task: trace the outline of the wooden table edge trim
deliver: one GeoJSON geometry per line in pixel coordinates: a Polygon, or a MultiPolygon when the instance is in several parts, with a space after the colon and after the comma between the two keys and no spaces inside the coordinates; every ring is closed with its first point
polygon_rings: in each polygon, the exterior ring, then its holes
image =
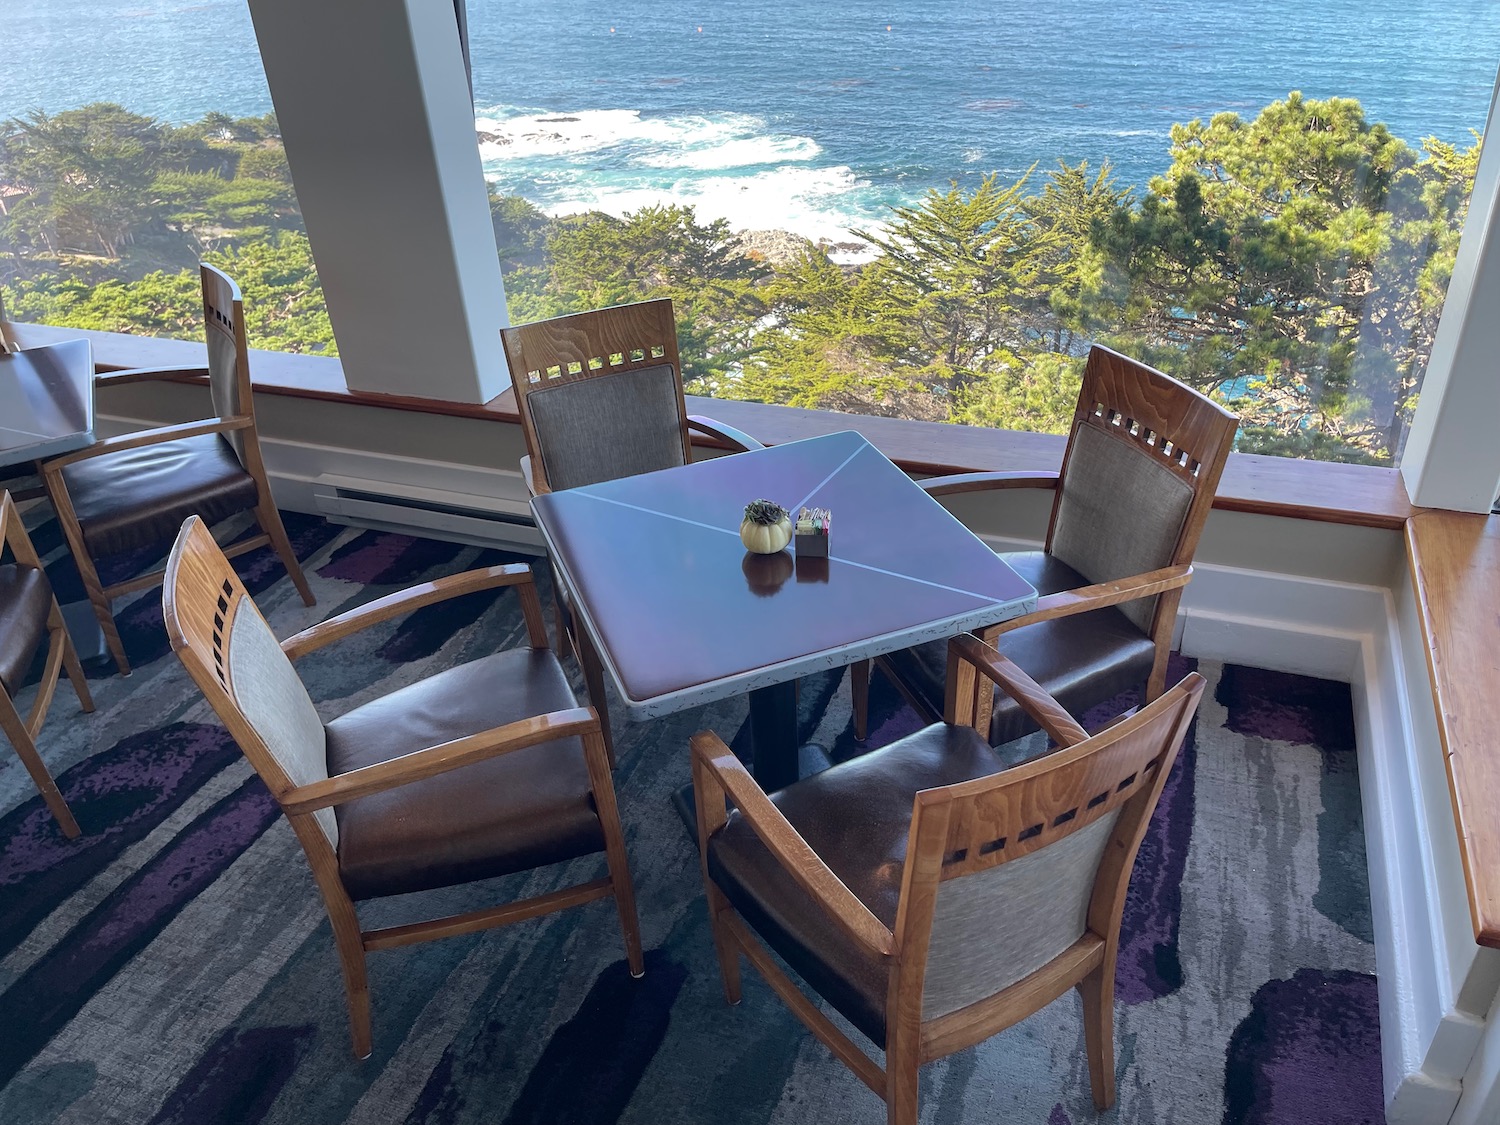
{"type": "MultiPolygon", "coordinates": [[[[778,405],[688,396],[689,412],[710,415],[771,445],[855,427],[905,472],[921,475],[1010,470],[1054,471],[1060,466],[1065,436],[846,414],[778,405]]],[[[1412,510],[1398,469],[1232,453],[1214,505],[1219,510],[1400,531],[1412,510]]],[[[251,350],[251,363],[256,389],[262,393],[519,425],[513,394],[509,389],[486,403],[472,404],[348,389],[338,357],[251,350]]],[[[17,323],[13,329],[24,347],[83,337],[93,343],[97,368],[102,371],[148,366],[167,366],[200,361],[203,345],[190,341],[17,323]]],[[[715,449],[715,442],[699,436],[694,444],[715,449]]],[[[183,376],[173,381],[203,383],[203,377],[183,376]]]]}
{"type": "MultiPolygon", "coordinates": [[[[1459,849],[1476,944],[1500,949],[1500,864],[1486,865],[1482,856],[1476,855],[1475,839],[1485,834],[1483,824],[1471,824],[1465,809],[1484,810],[1483,796],[1471,797],[1470,788],[1485,781],[1472,779],[1468,764],[1489,761],[1493,787],[1500,787],[1500,762],[1486,747],[1467,744],[1449,716],[1463,711],[1470,727],[1474,726],[1474,711],[1491,714],[1490,730],[1500,729],[1500,696],[1495,696],[1493,684],[1482,683],[1478,691],[1449,674],[1445,623],[1456,622],[1459,629],[1473,620],[1469,612],[1476,607],[1463,600],[1447,606],[1439,599],[1457,593],[1448,584],[1428,582],[1428,564],[1435,554],[1450,547],[1437,539],[1464,525],[1476,529],[1475,546],[1487,538],[1500,542],[1500,516],[1425,510],[1416,512],[1405,528],[1408,569],[1414,591],[1459,849]]],[[[1481,597],[1492,615],[1500,603],[1500,567],[1493,567],[1487,576],[1489,597],[1481,597]]],[[[1500,826],[1489,829],[1491,840],[1500,836],[1500,826]]],[[[1492,843],[1490,852],[1500,852],[1492,843]]]]}

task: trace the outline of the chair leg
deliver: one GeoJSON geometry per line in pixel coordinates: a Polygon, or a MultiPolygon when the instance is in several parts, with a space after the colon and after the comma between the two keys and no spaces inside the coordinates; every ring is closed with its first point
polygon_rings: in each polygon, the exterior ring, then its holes
{"type": "MultiPolygon", "coordinates": [[[[624,941],[630,973],[636,979],[644,975],[644,967],[638,919],[627,855],[612,782],[610,775],[593,776],[597,766],[590,770],[594,802],[606,842],[606,857],[624,941]]],[[[586,744],[597,736],[587,733],[584,738],[586,744]]],[[[599,754],[599,744],[595,743],[592,755],[599,754]]]]}
{"type": "Polygon", "coordinates": [[[370,1057],[373,1047],[371,1013],[364,947],[360,927],[352,903],[345,897],[339,902],[324,894],[344,980],[353,1052],[356,1058],[362,1060],[370,1057]]]}
{"type": "Polygon", "coordinates": [[[80,660],[55,599],[49,620],[49,628],[60,630],[63,649],[63,666],[79,700],[81,708],[85,713],[93,713],[95,707],[80,660]]]}
{"type": "Polygon", "coordinates": [[[871,662],[868,658],[850,665],[850,681],[852,702],[854,738],[858,741],[865,741],[868,733],[868,715],[871,662]]]}
{"type": "Polygon", "coordinates": [[[80,524],[59,470],[43,472],[43,477],[53,509],[73,557],[83,585],[105,638],[106,645],[120,674],[127,677],[131,671],[114,619],[111,602],[105,591],[83,537],[80,524]]]}
{"type": "Polygon", "coordinates": [[[887,1120],[889,1125],[917,1125],[920,1057],[915,1035],[889,1034],[885,1061],[887,1120]]]}
{"type": "Polygon", "coordinates": [[[573,650],[570,634],[567,627],[561,595],[554,591],[554,617],[557,655],[560,660],[565,660],[572,654],[573,650]]]}
{"type": "Polygon", "coordinates": [[[584,677],[589,701],[599,715],[606,754],[611,770],[616,767],[616,759],[607,708],[607,698],[601,661],[591,639],[585,630],[578,628],[573,638],[574,646],[584,677]]]}
{"type": "Polygon", "coordinates": [[[273,500],[266,489],[266,494],[256,508],[257,519],[306,605],[315,605],[316,601],[293,549],[273,500]]]}
{"type": "Polygon", "coordinates": [[[705,887],[711,930],[721,974],[721,979],[726,1002],[733,1006],[741,1002],[742,988],[739,950],[734,940],[720,920],[723,912],[732,909],[722,892],[710,882],[706,881],[705,887]]]}
{"type": "Polygon", "coordinates": [[[51,812],[67,838],[77,838],[81,831],[51,775],[42,760],[27,726],[6,691],[0,688],[0,728],[8,738],[51,812]]]}
{"type": "Polygon", "coordinates": [[[1116,1097],[1113,1032],[1114,964],[1107,964],[1095,969],[1077,985],[1082,1001],[1086,1050],[1090,1075],[1093,1100],[1099,1110],[1107,1110],[1113,1105],[1116,1097]]]}

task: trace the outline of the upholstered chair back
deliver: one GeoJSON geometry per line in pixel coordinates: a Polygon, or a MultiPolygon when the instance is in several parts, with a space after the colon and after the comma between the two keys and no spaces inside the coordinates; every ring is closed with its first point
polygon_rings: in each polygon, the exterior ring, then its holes
{"type": "Polygon", "coordinates": [[[536,473],[550,491],[571,488],[686,464],[691,458],[672,301],[658,300],[560,317],[501,330],[526,440],[536,473]]]}
{"type": "MultiPolygon", "coordinates": [[[[194,515],[185,522],[170,556],[163,588],[163,610],[169,637],[191,675],[274,796],[328,776],[324,725],[293,666],[203,522],[194,515]]],[[[311,813],[331,848],[337,844],[338,828],[331,808],[311,813]]]]}
{"type": "Polygon", "coordinates": [[[1137,848],[1201,696],[1203,681],[1195,673],[1138,713],[1079,744],[990,777],[925,791],[917,795],[897,929],[904,951],[900,973],[921,972],[921,1020],[929,1020],[975,1004],[1044,969],[1059,958],[1116,942],[1124,897],[1137,848]]]}
{"type": "MultiPolygon", "coordinates": [[[[1192,561],[1205,516],[1234,437],[1236,419],[1212,401],[1155,370],[1098,345],[1090,351],[1049,527],[1047,551],[1094,583],[1106,582],[1192,561]]],[[[1158,597],[1127,602],[1118,608],[1143,631],[1152,631],[1158,597]]]]}
{"type": "MultiPolygon", "coordinates": [[[[200,263],[211,397],[215,413],[222,420],[254,414],[248,366],[248,349],[243,321],[242,295],[236,283],[221,271],[205,263],[200,263]]],[[[236,430],[225,435],[243,466],[247,467],[246,430],[236,430]]]]}

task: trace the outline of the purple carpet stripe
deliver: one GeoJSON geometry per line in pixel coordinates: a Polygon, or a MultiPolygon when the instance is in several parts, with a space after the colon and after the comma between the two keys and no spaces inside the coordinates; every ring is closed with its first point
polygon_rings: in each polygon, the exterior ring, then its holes
{"type": "Polygon", "coordinates": [[[280,812],[259,778],[253,777],[201,815],[145,866],[110,895],[0,996],[0,1026],[8,1030],[0,1039],[0,1084],[9,1080],[124,966],[165,928],[193,898],[214,882],[276,819],[280,812]]]}
{"type": "Polygon", "coordinates": [[[1304,967],[1287,980],[1272,980],[1259,988],[1252,999],[1250,1013],[1233,1032],[1227,1049],[1223,1125],[1385,1125],[1377,989],[1374,975],[1343,970],[1327,971],[1304,967]]]}
{"type": "Polygon", "coordinates": [[[1073,1125],[1072,1120],[1067,1113],[1063,1105],[1059,1103],[1053,1109],[1048,1118],[1047,1125],[1073,1125]]]}
{"type": "Polygon", "coordinates": [[[161,823],[211,777],[241,757],[237,747],[223,728],[191,723],[180,723],[129,737],[58,775],[58,785],[85,834],[75,842],[66,840],[38,794],[0,819],[0,956],[10,951],[38,922],[161,823]]]}
{"type": "Polygon", "coordinates": [[[1338,682],[1226,664],[1215,697],[1227,710],[1226,728],[1234,732],[1282,741],[1315,745],[1326,754],[1353,751],[1356,746],[1349,686],[1338,682]]]}
{"type": "MultiPolygon", "coordinates": [[[[504,1125],[558,1125],[563,1122],[615,1122],[621,1116],[665,1036],[671,1017],[671,1010],[686,977],[686,968],[657,951],[647,952],[645,977],[632,980],[624,961],[615,962],[601,973],[574,1016],[556,1030],[505,1118],[504,1125]]],[[[447,1120],[442,1116],[420,1118],[435,1124],[447,1120]]]]}
{"type": "Polygon", "coordinates": [[[229,1029],[216,1038],[151,1120],[150,1125],[253,1125],[261,1121],[308,1052],[315,1034],[315,1026],[310,1025],[229,1029]]]}
{"type": "Polygon", "coordinates": [[[1126,1004],[1138,1004],[1168,996],[1182,986],[1183,974],[1178,941],[1182,903],[1182,883],[1192,838],[1195,794],[1197,718],[1193,719],[1137,855],[1124,907],[1115,980],[1117,999],[1126,1004]]]}
{"type": "Polygon", "coordinates": [[[456,544],[416,538],[394,533],[366,532],[338,549],[317,572],[322,577],[376,586],[408,583],[424,578],[429,571],[440,567],[452,569],[451,564],[465,548],[456,544]]]}

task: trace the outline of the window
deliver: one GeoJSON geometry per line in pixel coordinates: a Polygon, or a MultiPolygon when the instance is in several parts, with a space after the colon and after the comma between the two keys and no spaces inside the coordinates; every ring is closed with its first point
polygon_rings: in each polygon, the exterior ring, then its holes
{"type": "Polygon", "coordinates": [[[203,258],[228,271],[246,292],[247,332],[253,347],[333,354],[333,337],[276,125],[247,9],[237,0],[189,6],[161,0],[33,0],[5,14],[5,82],[0,87],[0,280],[11,316],[21,321],[202,339],[202,312],[195,263],[203,258]]]}
{"type": "Polygon", "coordinates": [[[477,125],[514,320],[658,295],[676,299],[688,386],[697,393],[1010,428],[1062,430],[1071,414],[1084,352],[1097,341],[1149,361],[1224,401],[1243,416],[1240,450],[1391,465],[1399,458],[1436,327],[1472,180],[1500,42],[1500,8],[1482,0],[1385,4],[1352,20],[1345,5],[1247,0],[1230,15],[1214,0],[990,6],[935,0],[914,11],[853,0],[831,20],[821,6],[786,0],[722,9],[680,4],[468,0],[477,125]]]}

